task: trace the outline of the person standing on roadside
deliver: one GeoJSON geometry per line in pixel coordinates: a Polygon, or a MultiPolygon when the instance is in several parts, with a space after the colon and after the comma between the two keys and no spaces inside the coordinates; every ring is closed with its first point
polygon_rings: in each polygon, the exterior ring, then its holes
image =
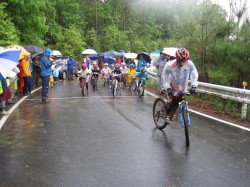
{"type": "Polygon", "coordinates": [[[137,72],[140,72],[141,69],[145,69],[147,65],[147,62],[146,61],[143,57],[143,55],[140,55],[140,58],[137,63],[137,72]]]}
{"type": "Polygon", "coordinates": [[[40,62],[39,58],[41,57],[37,56],[33,59],[33,81],[34,79],[33,85],[34,87],[38,86],[38,84],[40,76],[40,62]]]}
{"type": "Polygon", "coordinates": [[[74,80],[73,77],[73,70],[75,62],[75,61],[72,56],[73,55],[70,55],[68,61],[67,59],[67,63],[68,77],[69,80],[74,80]]]}
{"type": "Polygon", "coordinates": [[[158,71],[157,72],[157,77],[158,89],[156,93],[157,94],[161,94],[164,88],[163,87],[163,80],[162,75],[163,69],[165,65],[166,61],[164,57],[164,53],[162,52],[161,51],[160,56],[157,60],[156,67],[158,71]]]}
{"type": "Polygon", "coordinates": [[[44,103],[48,103],[51,101],[48,98],[49,84],[49,78],[52,73],[51,66],[52,66],[52,62],[50,61],[51,51],[49,48],[46,48],[44,52],[44,56],[41,60],[41,73],[40,73],[42,81],[42,102],[44,103]]]}

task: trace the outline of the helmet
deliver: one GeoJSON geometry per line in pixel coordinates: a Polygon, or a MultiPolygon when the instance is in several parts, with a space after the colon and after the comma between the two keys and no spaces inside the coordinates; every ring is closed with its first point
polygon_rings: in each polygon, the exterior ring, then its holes
{"type": "Polygon", "coordinates": [[[143,67],[140,71],[141,73],[145,73],[146,71],[143,67]]]}
{"type": "Polygon", "coordinates": [[[176,52],[176,60],[179,62],[183,62],[189,59],[189,51],[187,49],[183,48],[179,48],[176,52]]]}
{"type": "Polygon", "coordinates": [[[97,65],[97,62],[95,61],[93,61],[93,65],[97,65]]]}
{"type": "Polygon", "coordinates": [[[82,66],[82,69],[86,69],[87,65],[86,67],[86,64],[82,64],[81,68],[82,66]]]}
{"type": "Polygon", "coordinates": [[[135,65],[131,64],[128,66],[133,69],[135,67],[133,66],[135,65]]]}
{"type": "Polygon", "coordinates": [[[118,63],[117,65],[116,63],[115,68],[119,68],[120,67],[118,63]]]}
{"type": "Polygon", "coordinates": [[[111,67],[114,67],[114,64],[111,64],[111,67]]]}
{"type": "Polygon", "coordinates": [[[105,63],[104,66],[108,66],[108,63],[105,63]]]}
{"type": "Polygon", "coordinates": [[[122,62],[121,65],[124,66],[127,64],[124,62],[122,62]]]}

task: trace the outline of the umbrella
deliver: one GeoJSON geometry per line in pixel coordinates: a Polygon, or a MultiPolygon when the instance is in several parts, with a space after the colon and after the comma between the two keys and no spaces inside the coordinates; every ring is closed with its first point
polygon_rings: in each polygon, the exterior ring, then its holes
{"type": "Polygon", "coordinates": [[[81,54],[90,55],[97,55],[97,52],[95,50],[91,49],[85,49],[84,52],[83,50],[81,54]]]}
{"type": "Polygon", "coordinates": [[[0,46],[0,51],[4,49],[5,48],[0,46]]]}
{"type": "Polygon", "coordinates": [[[44,53],[42,52],[37,52],[31,55],[31,59],[33,59],[38,56],[40,57],[38,58],[42,58],[44,55],[44,53]]]}
{"type": "Polygon", "coordinates": [[[141,53],[140,52],[137,56],[138,61],[139,60],[141,55],[142,55],[144,60],[148,63],[152,62],[151,61],[151,59],[148,53],[144,52],[141,53]]]}
{"type": "Polygon", "coordinates": [[[57,50],[53,50],[51,54],[51,56],[63,57],[61,56],[63,56],[61,52],[57,50]]]}
{"type": "Polygon", "coordinates": [[[0,51],[0,80],[1,80],[5,79],[8,74],[14,67],[18,65],[20,53],[21,53],[21,50],[13,49],[5,49],[0,51]]]}
{"type": "Polygon", "coordinates": [[[166,54],[170,56],[175,57],[176,56],[176,52],[178,48],[174,47],[169,47],[167,48],[163,48],[163,49],[162,53],[166,54]]]}
{"type": "Polygon", "coordinates": [[[137,58],[137,54],[135,53],[125,53],[124,56],[126,58],[132,59],[137,58]]]}
{"type": "Polygon", "coordinates": [[[35,45],[27,45],[23,47],[29,52],[32,53],[40,52],[43,52],[43,50],[37,46],[35,45]]]}
{"type": "Polygon", "coordinates": [[[105,52],[100,54],[99,56],[108,56],[121,57],[123,56],[123,54],[115,51],[113,50],[109,50],[111,51],[107,51],[105,52]]]}

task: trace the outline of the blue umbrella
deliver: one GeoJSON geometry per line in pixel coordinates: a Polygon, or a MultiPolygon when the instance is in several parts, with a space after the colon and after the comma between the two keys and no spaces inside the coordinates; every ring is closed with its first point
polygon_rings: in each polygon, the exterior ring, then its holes
{"type": "Polygon", "coordinates": [[[9,73],[10,73],[13,68],[18,65],[19,61],[19,57],[21,52],[21,50],[15,49],[5,49],[0,51],[0,80],[1,80],[5,79],[8,74],[9,73]]]}

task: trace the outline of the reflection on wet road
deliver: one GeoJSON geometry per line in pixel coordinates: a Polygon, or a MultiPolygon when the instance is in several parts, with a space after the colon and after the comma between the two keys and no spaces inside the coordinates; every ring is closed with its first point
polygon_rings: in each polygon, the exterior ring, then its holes
{"type": "Polygon", "coordinates": [[[90,94],[83,98],[76,80],[74,81],[66,81],[56,84],[50,92],[51,104],[42,104],[40,98],[40,90],[29,97],[20,105],[16,109],[7,120],[0,132],[0,186],[108,186],[140,186],[144,187],[161,186],[179,187],[210,186],[249,186],[250,170],[250,133],[191,114],[192,125],[190,129],[191,137],[190,136],[191,145],[188,150],[185,146],[185,139],[183,130],[176,121],[162,131],[155,129],[152,117],[152,108],[155,98],[147,95],[141,99],[132,92],[123,89],[121,96],[113,98],[108,87],[99,86],[98,90],[94,92],[90,89],[90,94]]]}

